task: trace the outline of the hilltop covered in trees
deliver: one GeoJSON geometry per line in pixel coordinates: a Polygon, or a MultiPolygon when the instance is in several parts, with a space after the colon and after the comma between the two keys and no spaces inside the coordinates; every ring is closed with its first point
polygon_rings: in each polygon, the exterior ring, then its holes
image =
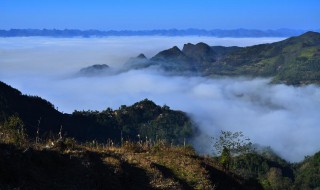
{"type": "Polygon", "coordinates": [[[147,138],[152,140],[161,139],[165,139],[169,142],[180,144],[184,141],[190,139],[194,133],[195,127],[191,120],[184,112],[171,110],[168,106],[159,106],[150,100],[145,99],[131,106],[122,105],[119,109],[115,110],[108,108],[103,111],[76,111],[71,114],[64,114],[56,110],[51,103],[39,97],[33,96],[22,95],[21,92],[9,86],[4,83],[0,82],[0,123],[4,122],[12,115],[18,116],[24,123],[27,134],[32,137],[38,136],[44,139],[59,133],[67,137],[72,137],[79,141],[97,140],[103,142],[110,140],[119,144],[121,140],[135,140],[147,138]]]}

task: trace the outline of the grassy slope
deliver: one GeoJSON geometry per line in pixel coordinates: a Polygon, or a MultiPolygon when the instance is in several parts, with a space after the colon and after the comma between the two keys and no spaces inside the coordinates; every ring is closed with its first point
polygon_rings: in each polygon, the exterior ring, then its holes
{"type": "Polygon", "coordinates": [[[319,177],[320,161],[320,152],[308,157],[302,163],[290,164],[276,156],[251,154],[236,156],[229,171],[224,170],[219,163],[217,157],[198,156],[191,147],[172,146],[161,141],[151,143],[147,141],[138,143],[124,142],[120,148],[110,144],[85,143],[80,145],[69,139],[63,141],[59,140],[45,142],[36,144],[30,141],[21,145],[8,144],[0,142],[0,189],[127,189],[318,189],[320,185],[319,177]]]}
{"type": "Polygon", "coordinates": [[[151,148],[142,147],[135,144],[128,144],[122,147],[83,146],[77,145],[75,147],[66,149],[59,145],[55,146],[50,149],[46,149],[44,145],[33,145],[28,148],[18,148],[12,145],[4,144],[0,144],[0,189],[12,188],[31,189],[214,189],[262,189],[257,183],[251,183],[234,174],[223,171],[215,161],[208,158],[197,156],[191,148],[175,147],[164,146],[160,144],[151,148]]]}

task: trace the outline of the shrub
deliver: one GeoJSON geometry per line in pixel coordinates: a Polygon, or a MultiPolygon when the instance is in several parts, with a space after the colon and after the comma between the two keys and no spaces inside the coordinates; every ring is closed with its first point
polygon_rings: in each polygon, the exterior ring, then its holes
{"type": "Polygon", "coordinates": [[[17,116],[11,116],[6,120],[2,126],[0,126],[0,130],[1,140],[6,143],[11,143],[21,146],[19,145],[24,145],[28,140],[26,132],[24,128],[24,124],[22,120],[17,116]]]}

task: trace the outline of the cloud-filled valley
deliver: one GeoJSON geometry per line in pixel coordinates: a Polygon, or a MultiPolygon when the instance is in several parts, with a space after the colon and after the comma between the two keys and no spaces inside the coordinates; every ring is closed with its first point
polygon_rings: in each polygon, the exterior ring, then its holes
{"type": "Polygon", "coordinates": [[[176,45],[180,47],[187,42],[196,43],[202,41],[211,45],[242,46],[279,41],[281,38],[238,38],[182,37],[171,38],[167,37],[112,37],[91,39],[79,38],[0,38],[0,80],[9,84],[26,94],[37,95],[49,100],[61,111],[69,113],[75,110],[102,110],[108,107],[117,108],[124,104],[129,105],[146,98],[151,100],[160,105],[166,104],[172,108],[187,112],[199,126],[203,134],[193,142],[200,149],[209,152],[210,137],[216,135],[221,130],[241,131],[255,143],[265,146],[271,146],[278,154],[291,161],[300,161],[307,155],[312,154],[320,149],[318,137],[320,133],[320,118],[318,114],[320,110],[320,87],[313,85],[298,87],[270,84],[270,79],[258,78],[210,78],[191,76],[172,76],[153,68],[138,70],[133,70],[115,75],[95,77],[70,77],[81,68],[95,64],[106,64],[119,68],[128,58],[136,56],[140,53],[144,53],[148,58],[154,55],[159,51],[176,45]]]}

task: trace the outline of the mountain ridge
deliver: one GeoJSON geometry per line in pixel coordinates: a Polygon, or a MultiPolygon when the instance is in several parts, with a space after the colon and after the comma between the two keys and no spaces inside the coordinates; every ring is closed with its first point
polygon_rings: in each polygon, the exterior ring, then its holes
{"type": "Polygon", "coordinates": [[[291,37],[282,41],[266,44],[260,44],[252,46],[242,47],[234,47],[210,46],[202,42],[196,44],[186,43],[182,50],[175,46],[169,49],[161,51],[144,64],[145,67],[156,65],[162,67],[166,70],[177,74],[194,73],[204,76],[237,76],[260,77],[273,77],[273,83],[283,83],[291,85],[301,85],[315,83],[320,83],[320,33],[310,31],[299,36],[291,37]]]}
{"type": "MultiPolygon", "coordinates": [[[[105,31],[101,30],[95,30],[63,29],[18,29],[0,30],[0,37],[21,37],[36,36],[59,37],[84,37],[86,38],[96,36],[94,37],[117,36],[202,36],[225,37],[286,37],[299,35],[307,31],[305,30],[283,29],[266,30],[246,29],[231,29],[227,30],[221,29],[206,30],[202,29],[167,29],[145,30],[109,30],[105,31]]],[[[316,31],[320,31],[320,29],[316,31]]]]}

